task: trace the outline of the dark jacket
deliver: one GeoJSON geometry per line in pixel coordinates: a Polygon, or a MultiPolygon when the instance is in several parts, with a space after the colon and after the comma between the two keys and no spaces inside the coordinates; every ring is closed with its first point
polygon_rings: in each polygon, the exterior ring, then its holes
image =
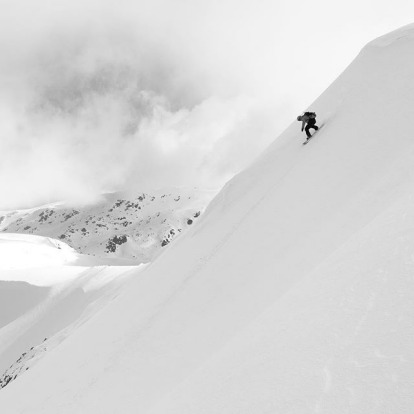
{"type": "Polygon", "coordinates": [[[306,124],[313,125],[317,124],[316,123],[316,119],[315,117],[311,117],[305,114],[304,115],[297,117],[298,121],[302,121],[302,132],[304,129],[306,124]]]}

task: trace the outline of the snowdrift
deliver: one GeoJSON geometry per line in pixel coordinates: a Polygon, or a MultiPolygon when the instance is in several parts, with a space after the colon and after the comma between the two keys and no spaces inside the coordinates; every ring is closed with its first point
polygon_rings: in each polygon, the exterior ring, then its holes
{"type": "Polygon", "coordinates": [[[209,207],[196,226],[170,246],[141,276],[130,281],[122,293],[99,313],[74,330],[64,341],[30,370],[0,392],[0,405],[6,413],[139,413],[163,414],[238,413],[411,413],[414,406],[414,277],[414,142],[411,126],[414,104],[414,26],[406,27],[369,43],[338,79],[310,107],[324,126],[306,147],[301,145],[304,137],[295,121],[252,166],[230,181],[209,207]]]}
{"type": "Polygon", "coordinates": [[[56,266],[67,265],[76,262],[79,256],[74,250],[64,243],[54,239],[37,236],[13,234],[0,234],[0,270],[31,268],[49,266],[56,266]]]}

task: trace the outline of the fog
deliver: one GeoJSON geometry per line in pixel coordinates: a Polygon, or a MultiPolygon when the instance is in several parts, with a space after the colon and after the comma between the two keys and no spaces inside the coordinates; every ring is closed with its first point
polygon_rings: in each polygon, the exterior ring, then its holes
{"type": "MultiPolygon", "coordinates": [[[[231,177],[250,163],[345,67],[367,41],[406,22],[403,8],[392,18],[387,7],[377,3],[332,6],[327,0],[294,4],[282,1],[189,0],[123,1],[3,1],[0,22],[0,150],[2,157],[0,165],[0,209],[29,207],[52,201],[91,202],[102,192],[120,190],[140,191],[169,186],[195,186],[203,188],[219,188],[231,177]]],[[[413,7],[401,1],[401,7],[413,7]]]]}

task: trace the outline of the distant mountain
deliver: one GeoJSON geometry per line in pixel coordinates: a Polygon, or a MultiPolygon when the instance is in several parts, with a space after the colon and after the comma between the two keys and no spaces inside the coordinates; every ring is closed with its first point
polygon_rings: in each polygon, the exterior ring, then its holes
{"type": "Polygon", "coordinates": [[[100,201],[92,205],[72,207],[62,204],[56,203],[29,210],[21,210],[6,212],[0,212],[0,231],[8,233],[20,233],[46,236],[63,241],[80,253],[101,257],[117,257],[135,259],[139,262],[148,262],[177,235],[196,221],[213,194],[207,191],[175,189],[167,191],[159,191],[151,193],[141,193],[134,197],[126,197],[121,193],[113,193],[104,195],[100,201]]]}

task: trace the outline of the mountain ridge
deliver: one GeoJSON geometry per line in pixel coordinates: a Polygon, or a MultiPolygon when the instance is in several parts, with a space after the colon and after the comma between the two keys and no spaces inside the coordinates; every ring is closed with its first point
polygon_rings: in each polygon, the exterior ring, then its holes
{"type": "Polygon", "coordinates": [[[128,197],[121,193],[112,193],[104,195],[99,202],[88,206],[69,207],[62,203],[57,203],[27,210],[4,212],[0,215],[0,231],[7,233],[18,233],[40,235],[54,238],[63,241],[80,253],[105,258],[118,257],[137,260],[137,264],[151,261],[162,248],[184,229],[193,224],[199,217],[212,193],[195,189],[170,189],[170,191],[159,191],[152,194],[142,193],[135,197],[128,197]]]}

